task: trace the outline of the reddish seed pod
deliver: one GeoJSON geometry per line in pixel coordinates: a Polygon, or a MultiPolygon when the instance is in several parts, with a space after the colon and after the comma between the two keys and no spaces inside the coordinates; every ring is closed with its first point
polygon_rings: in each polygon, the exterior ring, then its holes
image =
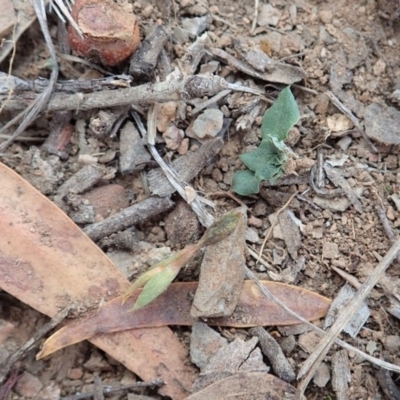
{"type": "Polygon", "coordinates": [[[93,60],[102,62],[104,65],[113,66],[118,64],[128,58],[138,47],[140,43],[140,36],[138,22],[133,12],[131,4],[119,4],[112,0],[77,0],[74,6],[71,14],[83,33],[83,39],[70,24],[68,29],[70,46],[73,50],[80,55],[93,60]]]}

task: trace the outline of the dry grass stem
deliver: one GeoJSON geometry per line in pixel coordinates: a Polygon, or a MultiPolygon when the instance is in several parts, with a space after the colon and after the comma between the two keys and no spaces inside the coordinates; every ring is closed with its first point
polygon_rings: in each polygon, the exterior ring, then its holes
{"type": "Polygon", "coordinates": [[[359,308],[370,292],[382,276],[391,263],[400,251],[400,237],[394,243],[380,263],[377,265],[372,274],[360,288],[352,300],[343,310],[335,322],[327,332],[314,351],[302,366],[298,374],[298,379],[303,377],[297,389],[297,394],[298,398],[303,394],[309,382],[312,378],[323,359],[341,332],[359,308]]]}

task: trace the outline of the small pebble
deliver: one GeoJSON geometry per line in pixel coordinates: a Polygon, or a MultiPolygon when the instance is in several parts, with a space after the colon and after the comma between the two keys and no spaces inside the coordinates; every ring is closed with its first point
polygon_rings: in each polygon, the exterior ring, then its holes
{"type": "Polygon", "coordinates": [[[259,26],[266,26],[268,25],[273,26],[277,26],[281,17],[281,12],[270,4],[263,4],[257,20],[259,26]]]}
{"type": "Polygon", "coordinates": [[[186,132],[187,136],[200,140],[202,140],[215,137],[221,130],[223,125],[223,114],[220,110],[216,109],[207,109],[194,120],[188,127],[186,132]]]}
{"type": "Polygon", "coordinates": [[[20,395],[25,398],[31,398],[36,397],[43,386],[39,379],[28,372],[24,371],[18,381],[15,387],[15,391],[20,395]]]}

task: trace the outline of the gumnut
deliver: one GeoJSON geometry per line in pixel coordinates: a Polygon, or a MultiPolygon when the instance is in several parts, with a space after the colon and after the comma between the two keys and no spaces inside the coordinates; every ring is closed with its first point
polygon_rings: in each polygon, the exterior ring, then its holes
{"type": "Polygon", "coordinates": [[[114,66],[125,60],[139,47],[140,41],[140,34],[138,21],[133,12],[132,5],[126,2],[116,2],[112,0],[77,0],[72,10],[71,15],[77,23],[83,34],[83,37],[70,25],[68,29],[70,46],[77,53],[82,56],[94,61],[99,61],[103,64],[109,66],[114,66]]]}

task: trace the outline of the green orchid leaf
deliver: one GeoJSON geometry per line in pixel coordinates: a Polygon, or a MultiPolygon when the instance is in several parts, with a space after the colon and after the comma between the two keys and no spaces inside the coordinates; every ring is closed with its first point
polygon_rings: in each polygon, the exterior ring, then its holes
{"type": "MultiPolygon", "coordinates": [[[[256,172],[261,168],[270,165],[275,165],[280,163],[279,161],[281,156],[283,152],[283,148],[278,148],[279,144],[270,139],[266,139],[261,142],[259,147],[252,152],[244,153],[240,157],[244,164],[251,170],[256,172]]],[[[267,179],[266,177],[261,179],[267,179]]]]}
{"type": "Polygon", "coordinates": [[[277,176],[280,172],[282,170],[280,165],[268,164],[264,164],[266,165],[259,167],[255,173],[255,175],[260,181],[265,180],[270,180],[277,176]]]}
{"type": "Polygon", "coordinates": [[[298,107],[293,95],[290,90],[289,86],[283,89],[274,103],[265,113],[262,120],[261,130],[263,139],[270,137],[274,137],[281,141],[285,140],[290,129],[298,122],[300,115],[298,107]]]}
{"type": "Polygon", "coordinates": [[[238,171],[234,174],[233,179],[232,186],[233,184],[233,190],[237,193],[244,196],[252,194],[257,194],[259,191],[259,185],[261,181],[260,179],[256,177],[254,172],[249,170],[241,170],[243,171],[238,171]]]}
{"type": "Polygon", "coordinates": [[[179,272],[179,270],[175,270],[171,268],[167,267],[155,276],[150,279],[144,286],[142,291],[138,297],[131,311],[137,310],[149,304],[164,292],[169,286],[175,278],[179,272]]]}
{"type": "Polygon", "coordinates": [[[298,107],[289,87],[286,87],[279,95],[275,102],[265,113],[263,117],[261,129],[262,135],[262,140],[258,148],[250,152],[240,155],[241,160],[249,170],[237,171],[233,177],[233,190],[237,193],[243,195],[255,194],[259,192],[259,185],[261,181],[267,180],[272,183],[276,182],[278,178],[284,175],[284,168],[288,160],[288,150],[284,142],[290,129],[298,122],[300,115],[298,107]]]}

